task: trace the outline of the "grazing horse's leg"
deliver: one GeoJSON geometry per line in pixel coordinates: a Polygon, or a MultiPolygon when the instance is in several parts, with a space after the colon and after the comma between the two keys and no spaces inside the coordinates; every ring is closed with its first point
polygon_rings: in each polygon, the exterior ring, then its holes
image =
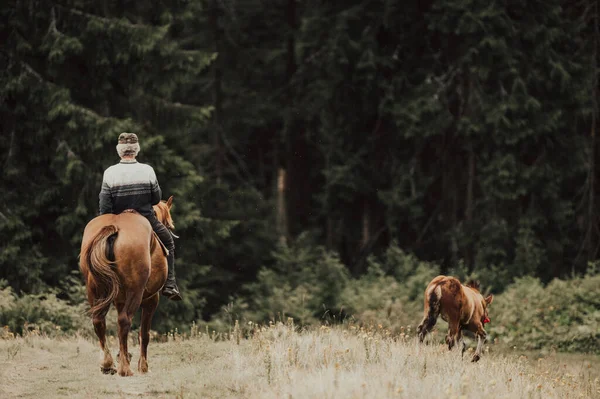
{"type": "Polygon", "coordinates": [[[480,360],[483,347],[483,345],[486,341],[487,334],[486,333],[482,325],[480,324],[479,323],[477,333],[476,333],[478,341],[477,347],[474,356],[473,354],[472,362],[476,362],[480,360]]]}
{"type": "Polygon", "coordinates": [[[140,293],[128,292],[127,291],[125,303],[117,303],[118,319],[118,331],[120,347],[119,358],[118,372],[120,376],[132,376],[133,374],[130,368],[130,360],[127,341],[132,319],[135,312],[139,306],[141,301],[142,291],[140,293]]]}
{"type": "Polygon", "coordinates": [[[467,347],[465,342],[464,337],[461,329],[460,336],[460,341],[462,346],[461,353],[461,358],[465,357],[464,356],[464,352],[466,351],[467,347]]]}
{"type": "Polygon", "coordinates": [[[147,353],[147,348],[150,337],[150,333],[149,335],[153,315],[159,303],[159,295],[156,294],[142,302],[142,310],[140,332],[140,358],[138,362],[138,371],[145,374],[148,370],[147,353]]]}
{"type": "Polygon", "coordinates": [[[104,358],[101,367],[101,371],[105,374],[113,374],[117,371],[114,367],[114,362],[107,344],[106,343],[106,312],[98,315],[93,316],[93,323],[95,332],[99,339],[100,345],[104,353],[104,358]]]}
{"type": "Polygon", "coordinates": [[[455,344],[459,342],[460,336],[460,325],[458,320],[456,321],[451,320],[449,323],[449,327],[448,332],[446,338],[446,342],[448,345],[449,351],[450,349],[451,351],[455,344]]]}
{"type": "Polygon", "coordinates": [[[461,326],[459,326],[458,335],[457,333],[456,343],[461,345],[461,358],[465,357],[464,356],[464,352],[466,351],[466,344],[464,338],[463,331],[463,327],[461,326]]]}

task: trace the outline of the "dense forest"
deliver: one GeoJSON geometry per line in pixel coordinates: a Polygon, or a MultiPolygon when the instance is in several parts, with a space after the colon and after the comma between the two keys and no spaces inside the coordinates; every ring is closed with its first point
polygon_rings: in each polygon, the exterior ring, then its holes
{"type": "MultiPolygon", "coordinates": [[[[141,144],[140,161],[154,166],[165,199],[173,194],[176,231],[176,267],[183,303],[162,302],[159,317],[173,321],[207,320],[236,298],[248,298],[246,306],[257,307],[278,289],[293,291],[297,284],[323,285],[323,298],[336,296],[336,282],[361,278],[377,263],[383,274],[404,282],[414,270],[397,273],[392,260],[407,257],[435,269],[431,272],[477,276],[487,288],[499,293],[521,276],[532,276],[544,281],[584,274],[600,257],[598,119],[599,14],[598,1],[366,0],[173,0],[4,0],[0,6],[0,281],[17,294],[39,294],[55,288],[62,298],[78,275],[78,256],[83,228],[97,213],[102,171],[119,160],[115,148],[119,132],[137,132],[141,144]]],[[[333,304],[316,303],[316,313],[333,304]]]]}

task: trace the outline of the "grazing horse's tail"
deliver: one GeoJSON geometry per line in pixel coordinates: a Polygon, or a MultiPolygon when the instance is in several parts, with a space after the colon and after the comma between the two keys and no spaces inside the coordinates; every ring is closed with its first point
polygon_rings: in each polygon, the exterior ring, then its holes
{"type": "Polygon", "coordinates": [[[95,304],[91,307],[90,312],[93,316],[105,313],[116,298],[119,292],[119,284],[118,277],[112,266],[115,260],[111,260],[113,250],[112,246],[114,242],[111,238],[118,233],[118,228],[114,225],[107,225],[102,228],[91,241],[81,254],[81,258],[85,260],[91,276],[95,285],[95,291],[97,294],[95,304]]]}
{"type": "Polygon", "coordinates": [[[429,295],[429,304],[428,321],[428,325],[432,319],[434,324],[440,312],[440,302],[442,294],[441,284],[436,285],[431,291],[429,295]]]}
{"type": "Polygon", "coordinates": [[[427,312],[422,322],[418,327],[418,332],[419,340],[422,342],[425,336],[435,325],[440,312],[440,302],[442,294],[441,282],[436,285],[431,287],[426,294],[428,306],[427,312]]]}

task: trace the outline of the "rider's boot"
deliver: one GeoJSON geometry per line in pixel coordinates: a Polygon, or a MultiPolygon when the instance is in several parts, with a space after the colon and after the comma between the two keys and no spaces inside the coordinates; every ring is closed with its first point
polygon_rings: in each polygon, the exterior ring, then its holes
{"type": "Polygon", "coordinates": [[[167,257],[168,265],[168,274],[167,279],[164,285],[161,293],[169,299],[176,301],[181,301],[182,299],[175,280],[174,261],[174,252],[170,251],[167,257]]]}

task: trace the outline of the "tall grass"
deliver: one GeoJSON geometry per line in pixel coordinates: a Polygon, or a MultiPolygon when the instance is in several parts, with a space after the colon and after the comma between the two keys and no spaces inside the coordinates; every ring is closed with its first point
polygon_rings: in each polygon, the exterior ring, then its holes
{"type": "Polygon", "coordinates": [[[518,398],[544,398],[593,397],[600,394],[600,384],[590,376],[578,378],[570,374],[551,373],[549,368],[534,370],[525,358],[486,352],[479,363],[471,363],[468,355],[462,358],[459,351],[448,351],[444,345],[418,345],[411,333],[396,335],[381,326],[369,328],[351,326],[347,329],[323,327],[298,333],[291,325],[279,324],[257,330],[250,341],[250,350],[233,344],[230,351],[233,381],[240,392],[252,393],[251,397],[271,398],[292,397],[389,398],[394,397],[417,398],[459,398],[463,397],[518,398]]]}
{"type": "MultiPolygon", "coordinates": [[[[587,362],[575,362],[565,369],[553,356],[533,362],[525,356],[496,353],[487,349],[479,363],[471,363],[468,354],[463,359],[457,350],[451,352],[443,345],[418,345],[411,330],[396,335],[381,325],[361,327],[355,325],[298,329],[291,319],[287,324],[275,323],[265,326],[252,324],[243,329],[239,325],[226,334],[192,328],[186,337],[177,333],[169,334],[163,343],[152,341],[149,348],[150,373],[129,378],[100,375],[99,367],[100,350],[95,342],[81,337],[58,338],[30,335],[0,339],[0,364],[14,376],[0,381],[0,391],[29,398],[42,391],[48,397],[60,396],[66,392],[75,397],[121,397],[240,398],[555,398],[592,398],[600,396],[600,381],[587,362]]],[[[139,348],[132,339],[130,350],[135,364],[139,348]]],[[[109,342],[114,354],[118,348],[115,337],[110,337],[109,342]]]]}

